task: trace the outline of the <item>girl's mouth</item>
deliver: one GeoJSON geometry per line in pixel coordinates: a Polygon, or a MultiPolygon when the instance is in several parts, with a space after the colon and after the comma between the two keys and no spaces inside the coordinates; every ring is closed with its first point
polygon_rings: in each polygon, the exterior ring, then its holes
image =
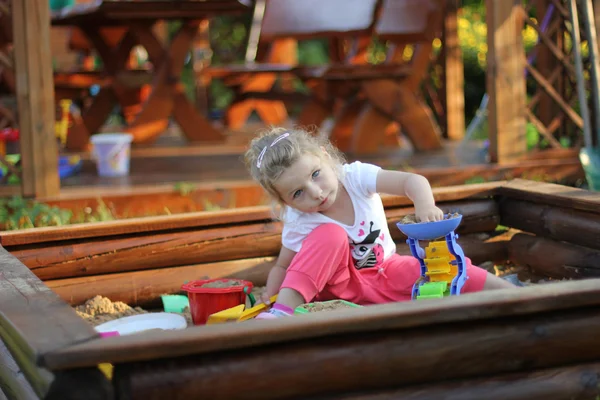
{"type": "Polygon", "coordinates": [[[320,204],[320,206],[322,206],[328,201],[328,197],[326,197],[320,204]]]}

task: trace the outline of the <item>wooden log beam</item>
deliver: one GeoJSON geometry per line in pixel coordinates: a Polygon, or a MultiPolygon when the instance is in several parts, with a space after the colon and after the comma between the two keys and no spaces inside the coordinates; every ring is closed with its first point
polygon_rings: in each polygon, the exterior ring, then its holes
{"type": "Polygon", "coordinates": [[[521,32],[517,27],[522,25],[522,16],[518,11],[521,6],[514,2],[499,0],[486,0],[486,19],[488,30],[487,85],[487,91],[490,97],[488,108],[489,113],[488,117],[490,138],[490,155],[492,162],[502,164],[519,160],[526,154],[526,119],[525,115],[526,103],[526,89],[523,71],[526,63],[521,32]]]}
{"type": "MultiPolygon", "coordinates": [[[[233,326],[229,324],[195,327],[180,331],[143,333],[139,335],[110,338],[75,345],[46,354],[43,364],[54,370],[93,366],[102,362],[125,363],[164,358],[208,354],[225,352],[235,359],[245,347],[260,354],[263,350],[286,348],[297,356],[312,346],[322,350],[329,347],[325,343],[317,344],[318,339],[332,344],[331,352],[348,337],[355,339],[357,347],[368,346],[359,351],[361,355],[369,356],[368,344],[383,344],[381,335],[392,333],[388,338],[397,341],[398,346],[386,349],[398,351],[392,360],[389,352],[377,355],[372,363],[356,357],[357,352],[349,351],[345,353],[358,364],[371,370],[368,376],[375,382],[381,377],[403,380],[408,377],[412,384],[419,380],[444,379],[430,375],[443,370],[445,374],[460,371],[464,363],[454,364],[437,352],[445,349],[464,359],[482,361],[476,368],[477,372],[501,373],[494,368],[488,369],[490,362],[506,366],[505,370],[549,367],[550,358],[563,363],[597,359],[600,355],[600,347],[594,345],[600,332],[600,278],[573,282],[563,282],[519,289],[486,291],[437,300],[384,304],[331,313],[315,313],[310,316],[271,321],[251,321],[233,326]],[[412,348],[418,354],[419,350],[436,353],[434,369],[429,370],[418,360],[414,363],[401,358],[404,351],[412,348]],[[449,337],[443,333],[447,329],[455,329],[471,337],[449,337]],[[556,317],[555,323],[547,326],[543,319],[556,317]],[[396,368],[405,368],[410,376],[406,376],[396,368]],[[469,343],[469,351],[465,350],[464,343],[469,343]]],[[[284,357],[275,356],[276,352],[268,356],[277,363],[285,363],[286,367],[265,362],[255,370],[243,370],[261,375],[252,384],[260,384],[273,368],[291,372],[310,371],[311,376],[321,376],[325,379],[329,374],[317,375],[314,370],[294,361],[294,355],[288,354],[284,357]]],[[[314,355],[313,361],[323,360],[318,351],[314,355]]],[[[231,384],[233,371],[226,374],[231,384]]],[[[216,362],[207,364],[217,368],[216,362]]],[[[356,381],[347,377],[346,382],[356,381]]],[[[403,381],[394,381],[399,386],[403,381]]]]}
{"type": "MultiPolygon", "coordinates": [[[[35,243],[54,242],[66,240],[85,239],[96,237],[134,234],[191,228],[204,228],[218,225],[255,223],[259,221],[267,222],[273,220],[273,214],[269,206],[250,207],[226,210],[215,212],[199,212],[168,216],[161,216],[149,218],[139,218],[91,224],[81,224],[58,227],[39,228],[26,230],[0,232],[0,244],[6,248],[21,245],[30,245],[35,243]]],[[[505,182],[487,182],[489,183],[433,188],[434,197],[437,203],[455,201],[470,198],[483,198],[492,196],[505,182]]],[[[413,205],[409,198],[401,196],[387,196],[382,196],[383,205],[387,209],[394,207],[413,205]]]]}
{"type": "MultiPolygon", "coordinates": [[[[141,363],[118,363],[115,370],[115,385],[118,397],[161,398],[172,392],[175,385],[180,393],[195,397],[201,394],[211,399],[252,398],[259,392],[264,399],[319,396],[342,391],[355,391],[411,384],[429,384],[433,381],[470,378],[594,361],[600,357],[600,348],[594,345],[600,332],[600,309],[588,307],[528,315],[520,318],[513,316],[492,320],[418,326],[411,329],[393,329],[335,332],[330,328],[330,335],[315,337],[309,340],[288,340],[261,346],[257,344],[245,347],[236,342],[233,349],[192,355],[175,358],[171,354],[167,360],[156,360],[158,349],[153,353],[144,348],[154,360],[141,363]],[[241,391],[232,381],[242,384],[245,390],[241,391]],[[576,338],[577,346],[564,338],[576,338]],[[469,349],[465,350],[464,343],[469,343],[469,349]]],[[[276,326],[307,330],[312,328],[311,322],[337,319],[332,315],[321,317],[296,317],[293,321],[277,321],[267,324],[254,321],[222,328],[247,333],[262,329],[263,334],[278,335],[276,326]]],[[[106,355],[119,340],[89,343],[88,350],[101,344],[106,355]]],[[[340,312],[336,317],[365,316],[379,306],[357,312],[340,312]]],[[[190,333],[217,332],[206,327],[190,328],[190,333]]],[[[141,345],[127,348],[121,347],[122,358],[141,345]]],[[[135,338],[139,341],[149,340],[151,333],[135,338]]],[[[397,308],[404,304],[391,304],[397,308]]]]}
{"type": "Polygon", "coordinates": [[[442,399],[479,400],[536,400],[559,399],[591,399],[598,396],[597,377],[600,373],[600,362],[570,366],[530,371],[522,373],[504,374],[497,376],[475,379],[445,382],[441,382],[413,387],[352,394],[326,397],[330,400],[379,400],[388,399],[419,400],[442,399]]]}
{"type": "Polygon", "coordinates": [[[598,359],[600,348],[587,349],[597,343],[597,336],[600,332],[600,310],[573,311],[569,314],[533,315],[529,318],[470,324],[466,328],[455,325],[437,326],[433,330],[422,329],[412,332],[373,332],[315,339],[310,343],[287,343],[258,348],[246,348],[227,353],[219,353],[127,365],[116,365],[115,381],[123,396],[132,395],[135,399],[160,398],[171,393],[174,385],[181,391],[191,396],[202,395],[212,399],[250,399],[260,392],[262,399],[307,398],[343,391],[360,391],[375,387],[400,386],[412,383],[430,384],[443,380],[491,375],[598,359]],[[572,346],[566,338],[577,338],[578,346],[572,346]],[[231,384],[232,380],[244,385],[244,391],[231,384]],[[265,382],[265,374],[270,378],[265,382]],[[463,346],[468,343],[468,350],[463,346]]]}
{"type": "MultiPolygon", "coordinates": [[[[46,280],[168,267],[275,255],[280,251],[282,226],[280,222],[258,220],[253,223],[220,225],[205,229],[183,229],[125,236],[99,237],[82,241],[57,242],[46,246],[11,248],[11,253],[27,266],[42,280],[46,280]]],[[[457,232],[479,232],[493,230],[497,225],[499,218],[494,199],[444,203],[439,206],[446,211],[457,211],[463,214],[464,219],[457,232]]],[[[399,207],[387,212],[393,214],[388,220],[394,235],[398,230],[393,224],[404,216],[415,212],[411,207],[399,207]]]]}
{"type": "Polygon", "coordinates": [[[499,203],[501,219],[500,224],[535,234],[540,236],[596,249],[600,249],[600,215],[591,212],[581,211],[550,205],[506,198],[500,198],[499,203]]]}
{"type": "Polygon", "coordinates": [[[509,259],[515,263],[529,268],[538,275],[546,276],[559,279],[568,278],[577,279],[593,277],[600,277],[600,250],[593,249],[526,234],[515,234],[509,242],[508,249],[509,259]]]}
{"type": "MultiPolygon", "coordinates": [[[[212,278],[232,278],[245,279],[253,282],[255,286],[264,286],[269,272],[274,263],[275,257],[262,257],[251,259],[228,261],[167,268],[126,272],[51,280],[45,282],[47,286],[68,303],[72,305],[79,305],[96,295],[107,297],[113,301],[121,301],[133,306],[137,305],[145,307],[156,305],[160,295],[179,292],[182,284],[186,281],[205,277],[212,278]]],[[[487,235],[474,234],[460,236],[459,242],[466,255],[476,264],[488,261],[500,262],[508,259],[507,241],[484,242],[487,235]]],[[[410,250],[407,243],[402,242],[396,247],[399,254],[410,255],[410,250]]]]}
{"type": "Polygon", "coordinates": [[[155,305],[160,295],[180,292],[183,283],[190,280],[206,278],[222,278],[226,277],[249,280],[257,286],[265,285],[267,276],[274,263],[275,257],[263,257],[250,259],[201,264],[168,268],[117,273],[85,277],[79,277],[46,281],[46,285],[68,303],[72,305],[79,305],[98,294],[114,301],[121,301],[132,306],[142,306],[155,305]]]}

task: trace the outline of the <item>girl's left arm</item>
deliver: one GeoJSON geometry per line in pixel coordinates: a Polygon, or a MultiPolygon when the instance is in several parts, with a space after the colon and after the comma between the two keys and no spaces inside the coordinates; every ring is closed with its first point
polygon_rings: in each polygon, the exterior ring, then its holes
{"type": "Polygon", "coordinates": [[[436,206],[431,187],[427,179],[423,176],[417,174],[398,171],[380,169],[377,176],[376,188],[377,192],[409,197],[415,206],[415,215],[418,221],[422,222],[437,221],[443,219],[443,211],[436,206]]]}

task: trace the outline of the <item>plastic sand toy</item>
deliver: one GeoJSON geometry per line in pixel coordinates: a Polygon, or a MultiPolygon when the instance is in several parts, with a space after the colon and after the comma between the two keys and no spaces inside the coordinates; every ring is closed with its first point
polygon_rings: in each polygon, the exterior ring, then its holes
{"type": "MultiPolygon", "coordinates": [[[[267,310],[268,305],[261,303],[245,310],[245,304],[241,304],[210,315],[207,320],[207,324],[215,324],[229,322],[239,322],[254,318],[255,317],[262,312],[267,310]]],[[[269,298],[272,305],[277,299],[277,294],[269,298]]]]}
{"type": "Polygon", "coordinates": [[[419,260],[421,268],[421,276],[413,286],[412,299],[440,298],[451,295],[460,295],[463,286],[467,278],[465,266],[465,257],[462,249],[457,242],[458,235],[454,232],[462,220],[462,215],[458,214],[451,215],[447,214],[442,221],[419,223],[397,223],[397,227],[408,237],[407,243],[409,244],[412,255],[419,260]],[[430,241],[425,249],[421,248],[419,244],[420,240],[430,241]]]}

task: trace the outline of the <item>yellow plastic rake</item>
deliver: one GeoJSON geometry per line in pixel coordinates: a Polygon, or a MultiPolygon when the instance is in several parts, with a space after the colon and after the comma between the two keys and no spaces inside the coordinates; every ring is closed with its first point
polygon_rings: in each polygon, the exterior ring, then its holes
{"type": "MultiPolygon", "coordinates": [[[[259,314],[267,309],[268,305],[262,303],[246,310],[244,304],[229,308],[210,315],[207,321],[206,325],[230,322],[238,322],[247,320],[255,317],[259,314]]],[[[270,299],[271,304],[275,302],[277,298],[277,295],[273,295],[270,299]]]]}

